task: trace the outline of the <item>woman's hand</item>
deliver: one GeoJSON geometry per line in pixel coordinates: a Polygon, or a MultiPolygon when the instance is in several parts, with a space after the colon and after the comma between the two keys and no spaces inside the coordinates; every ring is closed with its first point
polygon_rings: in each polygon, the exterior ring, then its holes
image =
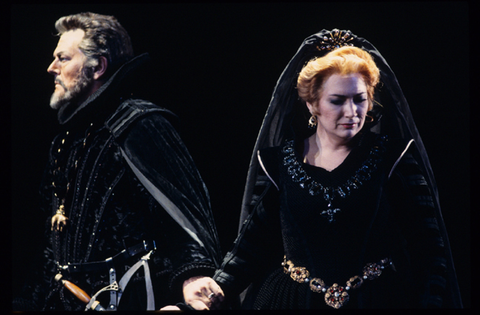
{"type": "Polygon", "coordinates": [[[192,307],[197,310],[203,310],[218,309],[221,303],[224,299],[224,293],[220,287],[212,278],[208,277],[200,276],[196,276],[198,277],[193,277],[187,280],[183,283],[183,293],[185,302],[192,307]]]}
{"type": "Polygon", "coordinates": [[[160,311],[178,311],[182,310],[178,307],[174,305],[168,305],[160,309],[160,311]]]}

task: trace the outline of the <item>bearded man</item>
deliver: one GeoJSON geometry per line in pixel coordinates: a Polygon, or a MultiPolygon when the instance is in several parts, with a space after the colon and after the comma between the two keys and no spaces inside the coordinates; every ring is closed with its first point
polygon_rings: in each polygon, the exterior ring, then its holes
{"type": "Polygon", "coordinates": [[[60,18],[55,25],[60,37],[53,55],[54,59],[47,71],[54,76],[55,89],[49,105],[57,110],[61,131],[53,140],[41,190],[43,206],[47,218],[46,247],[41,268],[37,268],[37,283],[26,285],[27,296],[14,300],[14,310],[120,310],[125,309],[154,310],[182,301],[182,287],[204,276],[211,276],[218,265],[220,250],[206,187],[188,151],[169,121],[173,116],[170,112],[147,101],[135,97],[131,88],[132,73],[147,61],[148,54],[134,56],[129,35],[114,17],[90,13],[82,13],[60,18]]]}

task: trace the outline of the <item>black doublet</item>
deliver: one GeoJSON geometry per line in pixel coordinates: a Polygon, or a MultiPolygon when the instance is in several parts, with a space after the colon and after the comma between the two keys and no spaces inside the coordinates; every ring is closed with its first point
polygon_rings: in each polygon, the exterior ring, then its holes
{"type": "MultiPolygon", "coordinates": [[[[46,232],[50,242],[45,252],[45,288],[36,290],[45,292],[46,299],[39,296],[37,308],[48,310],[83,310],[85,306],[53,280],[59,265],[88,263],[102,261],[144,241],[155,241],[157,249],[149,261],[157,308],[182,301],[181,288],[183,281],[194,275],[211,275],[218,263],[220,253],[207,190],[188,151],[168,119],[174,117],[171,113],[146,101],[132,97],[126,80],[132,70],[145,61],[147,55],[141,55],[121,67],[103,87],[77,108],[72,108],[70,103],[59,111],[59,120],[65,130],[53,140],[50,152],[49,164],[46,169],[42,186],[43,208],[51,215],[55,214],[61,199],[65,197],[65,212],[69,220],[65,232],[46,232]],[[167,212],[132,170],[126,159],[147,178],[150,186],[162,191],[178,212],[167,212]],[[177,213],[196,235],[189,233],[176,217],[177,213]],[[65,186],[68,182],[70,186],[67,192],[65,186]]],[[[63,272],[63,278],[72,281],[91,296],[108,284],[108,267],[86,272],[63,272]]],[[[122,297],[119,309],[146,309],[145,284],[142,271],[134,275],[122,297]]],[[[141,257],[144,253],[116,262],[117,280],[141,257]]],[[[98,299],[104,307],[109,303],[109,293],[103,293],[98,299]]]]}

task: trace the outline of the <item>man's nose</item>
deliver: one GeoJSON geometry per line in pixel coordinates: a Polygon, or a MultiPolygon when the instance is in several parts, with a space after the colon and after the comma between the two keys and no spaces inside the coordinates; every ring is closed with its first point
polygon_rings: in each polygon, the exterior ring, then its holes
{"type": "Polygon", "coordinates": [[[48,66],[47,71],[49,73],[53,75],[58,74],[58,68],[56,62],[56,60],[53,60],[51,64],[48,66]]]}

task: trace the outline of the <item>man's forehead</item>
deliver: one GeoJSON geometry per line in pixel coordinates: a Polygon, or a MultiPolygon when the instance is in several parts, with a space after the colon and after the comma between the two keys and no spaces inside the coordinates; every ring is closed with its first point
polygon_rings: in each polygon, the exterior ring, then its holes
{"type": "Polygon", "coordinates": [[[76,30],[71,30],[66,32],[61,35],[56,48],[53,55],[57,55],[58,53],[65,52],[72,52],[78,50],[79,45],[84,36],[85,32],[83,30],[79,29],[74,29],[76,30]]]}

